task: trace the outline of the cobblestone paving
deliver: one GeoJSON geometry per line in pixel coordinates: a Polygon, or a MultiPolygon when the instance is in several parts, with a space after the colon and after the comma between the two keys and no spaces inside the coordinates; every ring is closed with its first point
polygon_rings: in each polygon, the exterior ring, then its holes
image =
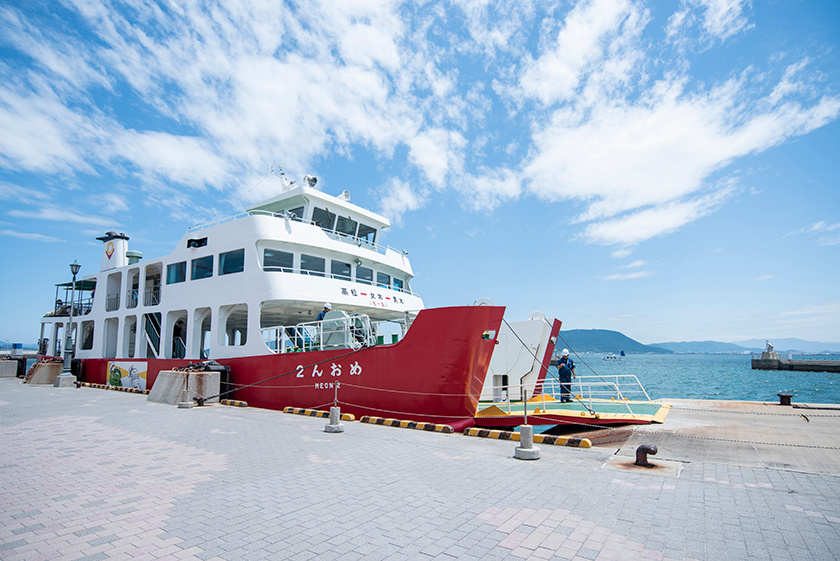
{"type": "Polygon", "coordinates": [[[0,560],[196,559],[207,560],[316,559],[552,559],[605,560],[836,559],[840,554],[840,482],[837,477],[779,470],[695,462],[685,464],[678,476],[619,469],[608,464],[612,450],[541,446],[541,460],[526,463],[512,458],[517,443],[346,422],[344,434],[324,434],[326,420],[262,410],[216,406],[186,410],[146,401],[146,396],[99,390],[23,386],[13,379],[0,379],[0,560]]]}

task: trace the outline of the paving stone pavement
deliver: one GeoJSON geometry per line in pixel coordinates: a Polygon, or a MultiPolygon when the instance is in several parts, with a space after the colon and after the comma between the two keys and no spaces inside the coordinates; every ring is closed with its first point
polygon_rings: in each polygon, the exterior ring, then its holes
{"type": "Polygon", "coordinates": [[[840,555],[840,480],[835,476],[756,467],[688,462],[675,474],[622,469],[609,465],[613,450],[543,446],[538,462],[513,459],[516,443],[347,422],[344,433],[325,434],[326,420],[258,409],[217,406],[189,409],[148,402],[145,396],[104,390],[23,386],[17,379],[0,379],[0,560],[198,559],[207,560],[318,559],[533,559],[774,560],[837,559],[840,555]]]}

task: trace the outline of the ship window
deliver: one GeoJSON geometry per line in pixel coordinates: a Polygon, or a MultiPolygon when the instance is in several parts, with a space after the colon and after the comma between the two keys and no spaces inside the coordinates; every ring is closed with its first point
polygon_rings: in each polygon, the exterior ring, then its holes
{"type": "Polygon", "coordinates": [[[390,288],[390,275],[381,272],[377,272],[377,286],[384,288],[390,288]]]}
{"type": "Polygon", "coordinates": [[[167,284],[173,284],[183,282],[186,280],[186,261],[177,263],[167,265],[167,284]]]}
{"type": "Polygon", "coordinates": [[[265,249],[264,251],[263,266],[266,271],[270,271],[293,272],[293,261],[294,257],[292,253],[271,249],[265,249]]]}
{"type": "Polygon", "coordinates": [[[89,350],[93,349],[94,323],[93,321],[83,321],[82,324],[82,335],[81,350],[89,350]]]}
{"type": "Polygon", "coordinates": [[[292,220],[302,221],[304,213],[304,205],[296,208],[288,210],[288,212],[291,216],[292,220]]]}
{"type": "Polygon", "coordinates": [[[376,229],[372,227],[368,226],[364,224],[359,224],[357,237],[370,244],[375,244],[375,239],[376,229]]]}
{"type": "Polygon", "coordinates": [[[319,276],[324,276],[325,270],[325,260],[326,259],[314,256],[302,254],[301,257],[301,273],[319,276]]]}
{"type": "Polygon", "coordinates": [[[213,273],[213,255],[191,260],[191,279],[194,280],[212,277],[213,273]]]}
{"type": "Polygon", "coordinates": [[[356,266],[356,281],[362,283],[369,284],[373,284],[373,272],[371,269],[359,266],[356,266]]]}
{"type": "Polygon", "coordinates": [[[315,224],[320,227],[327,230],[332,230],[335,222],[336,215],[327,210],[316,207],[313,212],[313,217],[312,219],[315,224]]]}
{"type": "Polygon", "coordinates": [[[229,252],[221,253],[219,256],[219,274],[223,275],[241,272],[244,271],[244,249],[240,249],[229,252]]]}
{"type": "Polygon", "coordinates": [[[351,264],[332,260],[331,263],[331,273],[333,278],[337,278],[345,280],[351,280],[351,264]]]}
{"type": "Polygon", "coordinates": [[[354,236],[356,232],[357,222],[353,220],[348,217],[347,218],[339,216],[337,220],[336,230],[338,233],[350,236],[354,236]]]}
{"type": "Polygon", "coordinates": [[[187,248],[196,248],[203,247],[207,245],[207,237],[197,239],[187,239],[187,248]]]}
{"type": "Polygon", "coordinates": [[[404,285],[403,280],[394,277],[393,282],[393,286],[394,290],[396,290],[402,292],[404,291],[404,285]]]}

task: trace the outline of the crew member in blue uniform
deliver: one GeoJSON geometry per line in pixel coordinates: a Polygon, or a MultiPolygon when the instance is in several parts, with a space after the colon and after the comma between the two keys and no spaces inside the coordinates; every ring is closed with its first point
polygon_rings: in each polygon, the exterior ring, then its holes
{"type": "Polygon", "coordinates": [[[324,308],[317,316],[317,321],[322,321],[327,313],[331,310],[331,304],[329,303],[325,303],[324,308]]]}
{"type": "Polygon", "coordinates": [[[561,402],[572,402],[571,381],[575,377],[574,370],[575,366],[573,361],[569,356],[569,349],[563,349],[562,356],[558,365],[559,375],[559,379],[561,387],[561,402]]]}

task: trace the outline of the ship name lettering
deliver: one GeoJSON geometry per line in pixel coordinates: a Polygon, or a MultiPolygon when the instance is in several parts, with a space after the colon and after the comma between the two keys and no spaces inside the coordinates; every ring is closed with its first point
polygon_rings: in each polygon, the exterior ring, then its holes
{"type": "Polygon", "coordinates": [[[334,389],[334,383],[332,382],[315,382],[314,387],[316,389],[334,389]]]}

